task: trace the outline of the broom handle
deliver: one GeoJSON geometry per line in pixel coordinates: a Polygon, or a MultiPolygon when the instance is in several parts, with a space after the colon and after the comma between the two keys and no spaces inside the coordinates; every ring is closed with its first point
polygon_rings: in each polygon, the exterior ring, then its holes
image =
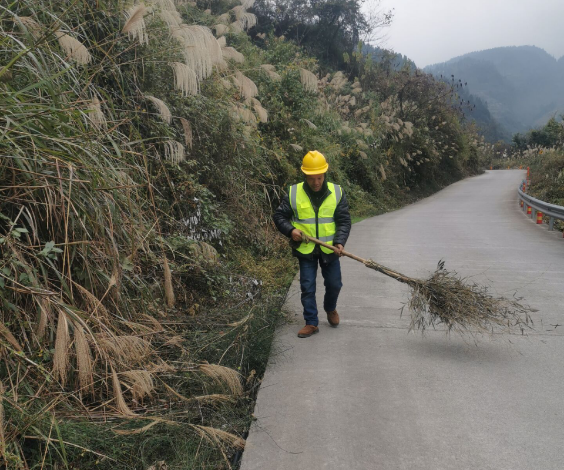
{"type": "MultiPolygon", "coordinates": [[[[414,285],[416,280],[400,273],[394,271],[372,260],[366,260],[344,250],[340,253],[344,256],[348,257],[364,264],[381,273],[408,285],[414,285]]],[[[314,243],[334,251],[338,250],[336,247],[323,242],[313,237],[308,237],[306,239],[314,243]]]]}
{"type": "MultiPolygon", "coordinates": [[[[311,237],[308,236],[307,239],[312,242],[319,245],[337,252],[338,249],[336,247],[323,242],[315,238],[311,237]]],[[[350,258],[360,262],[364,264],[368,261],[364,259],[343,250],[342,255],[350,258]]]]}

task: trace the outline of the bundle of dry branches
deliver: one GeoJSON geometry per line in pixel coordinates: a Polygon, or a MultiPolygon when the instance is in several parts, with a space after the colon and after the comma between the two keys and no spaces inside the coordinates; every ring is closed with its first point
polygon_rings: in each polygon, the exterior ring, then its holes
{"type": "Polygon", "coordinates": [[[533,323],[529,313],[535,310],[518,302],[522,299],[509,299],[502,297],[497,298],[490,295],[487,287],[479,285],[475,283],[469,284],[455,272],[451,272],[445,269],[443,261],[439,262],[436,270],[429,278],[424,280],[409,277],[379,264],[372,260],[368,260],[363,263],[368,267],[384,274],[410,286],[412,290],[411,297],[402,309],[407,307],[411,314],[410,331],[415,329],[423,331],[427,328],[443,324],[447,328],[447,332],[455,331],[461,334],[468,333],[489,333],[498,328],[508,332],[515,328],[519,328],[521,332],[532,327],[533,323]]]}
{"type": "MultiPolygon", "coordinates": [[[[469,284],[455,272],[450,272],[444,268],[444,262],[440,261],[433,275],[426,279],[412,278],[384,266],[372,260],[366,260],[343,250],[342,255],[360,262],[366,266],[407,285],[412,289],[411,297],[401,310],[407,306],[411,313],[410,331],[416,329],[423,331],[427,328],[444,324],[448,332],[455,331],[461,334],[492,333],[497,329],[508,332],[518,327],[522,334],[525,329],[532,328],[533,323],[529,313],[537,310],[518,302],[522,299],[494,298],[488,292],[488,288],[474,283],[469,284]]],[[[311,242],[335,250],[335,248],[314,238],[301,235],[304,242],[311,242]]]]}

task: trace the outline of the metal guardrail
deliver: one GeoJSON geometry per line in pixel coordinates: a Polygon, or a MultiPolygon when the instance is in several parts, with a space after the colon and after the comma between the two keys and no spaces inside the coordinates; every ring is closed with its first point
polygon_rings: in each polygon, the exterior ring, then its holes
{"type": "Polygon", "coordinates": [[[532,219],[534,220],[538,212],[539,212],[550,217],[549,222],[549,230],[554,230],[554,223],[555,219],[564,221],[564,207],[547,203],[541,200],[532,197],[525,193],[521,188],[526,187],[526,180],[523,181],[518,189],[519,198],[523,203],[523,209],[526,213],[529,206],[531,209],[532,219]]]}

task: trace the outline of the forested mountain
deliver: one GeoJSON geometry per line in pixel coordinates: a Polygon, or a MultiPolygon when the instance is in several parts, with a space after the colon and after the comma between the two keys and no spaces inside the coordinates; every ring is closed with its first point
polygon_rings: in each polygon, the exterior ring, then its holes
{"type": "MultiPolygon", "coordinates": [[[[491,142],[495,142],[499,140],[511,140],[511,135],[491,114],[485,101],[470,93],[466,83],[463,83],[460,79],[454,80],[454,77],[439,74],[436,78],[451,88],[453,92],[452,103],[460,112],[464,121],[470,123],[474,122],[487,141],[491,142]]],[[[416,73],[418,69],[414,61],[402,54],[379,47],[368,45],[363,45],[362,49],[362,53],[381,67],[396,72],[404,70],[412,74],[416,73]]]]}
{"type": "Polygon", "coordinates": [[[532,46],[522,46],[518,47],[504,47],[469,53],[452,59],[444,63],[428,66],[424,70],[437,76],[449,77],[453,76],[467,83],[469,92],[485,101],[494,118],[512,133],[521,132],[543,124],[552,116],[564,111],[564,58],[556,59],[542,49],[532,46]]]}

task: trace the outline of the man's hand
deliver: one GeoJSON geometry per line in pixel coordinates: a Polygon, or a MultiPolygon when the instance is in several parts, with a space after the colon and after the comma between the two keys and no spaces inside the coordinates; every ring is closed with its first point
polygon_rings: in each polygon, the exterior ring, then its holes
{"type": "Polygon", "coordinates": [[[291,236],[292,240],[296,242],[301,242],[302,240],[302,233],[300,230],[296,229],[294,229],[293,231],[292,229],[291,236]]]}
{"type": "Polygon", "coordinates": [[[340,257],[344,256],[343,255],[342,253],[344,248],[343,245],[339,244],[333,245],[339,250],[335,250],[335,253],[340,257]]]}

